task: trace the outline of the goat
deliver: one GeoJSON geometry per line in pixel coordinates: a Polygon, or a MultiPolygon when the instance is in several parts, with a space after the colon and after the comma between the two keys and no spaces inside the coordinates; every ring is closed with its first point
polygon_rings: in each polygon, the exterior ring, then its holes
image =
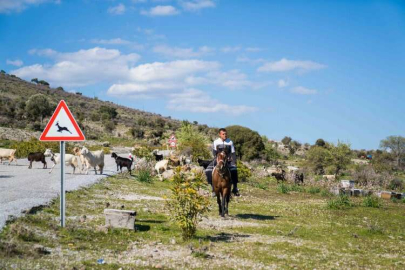
{"type": "Polygon", "coordinates": [[[128,170],[131,176],[131,169],[133,161],[133,160],[132,156],[131,159],[120,157],[115,153],[113,152],[111,155],[111,157],[115,159],[117,166],[117,172],[120,168],[121,174],[122,172],[122,167],[127,167],[128,170]]]}
{"type": "Polygon", "coordinates": [[[302,173],[295,173],[294,177],[294,181],[296,185],[298,185],[303,184],[304,180],[304,174],[302,173]]]}
{"type": "Polygon", "coordinates": [[[162,161],[158,161],[155,165],[155,169],[160,176],[161,173],[161,169],[163,173],[165,171],[166,171],[168,166],[168,162],[170,161],[167,160],[160,160],[162,161]]]}
{"type": "Polygon", "coordinates": [[[15,155],[16,149],[8,149],[0,148],[0,162],[2,163],[4,158],[9,160],[9,166],[13,160],[16,162],[16,166],[17,164],[17,158],[16,160],[15,155]]]}
{"type": "Polygon", "coordinates": [[[80,152],[81,156],[82,154],[86,160],[86,174],[88,174],[88,171],[90,167],[93,167],[95,171],[95,174],[97,174],[96,166],[97,167],[98,166],[101,174],[103,173],[104,163],[104,154],[103,150],[96,151],[92,152],[90,151],[85,147],[84,146],[80,152]]]}
{"type": "Polygon", "coordinates": [[[163,160],[163,155],[160,155],[156,153],[158,152],[153,152],[153,154],[155,158],[156,161],[160,161],[163,160]]]}
{"type": "Polygon", "coordinates": [[[280,182],[278,181],[283,181],[287,180],[285,178],[285,173],[287,173],[283,170],[282,169],[282,173],[271,173],[271,176],[274,176],[276,178],[277,182],[278,183],[280,182]]]}
{"type": "MultiPolygon", "coordinates": [[[[80,172],[81,171],[79,165],[79,158],[74,155],[70,154],[65,154],[65,163],[66,165],[70,165],[73,169],[73,174],[75,174],[76,167],[77,169],[78,167],[80,172]]],[[[61,159],[61,157],[60,153],[53,153],[51,149],[46,149],[45,153],[43,154],[46,156],[51,156],[51,161],[55,162],[54,163],[54,164],[49,172],[50,173],[52,173],[53,170],[56,165],[60,163],[61,159]]]]}
{"type": "Polygon", "coordinates": [[[80,159],[81,164],[81,168],[79,168],[83,171],[87,165],[87,161],[84,157],[80,152],[80,148],[78,147],[74,147],[73,149],[74,155],[79,157],[80,159]]]}
{"type": "Polygon", "coordinates": [[[204,168],[204,169],[208,169],[206,168],[211,164],[212,160],[203,160],[199,158],[197,160],[198,164],[204,168]]]}
{"type": "Polygon", "coordinates": [[[28,156],[28,160],[30,163],[29,167],[27,168],[31,169],[32,168],[32,164],[34,161],[37,162],[42,162],[43,164],[43,169],[45,169],[47,168],[47,164],[44,153],[40,152],[36,152],[32,153],[29,153],[28,156]]]}

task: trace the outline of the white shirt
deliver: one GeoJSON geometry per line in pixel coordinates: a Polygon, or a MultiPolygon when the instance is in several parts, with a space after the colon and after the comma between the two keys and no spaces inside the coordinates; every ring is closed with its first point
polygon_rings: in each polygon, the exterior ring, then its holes
{"type": "Polygon", "coordinates": [[[215,140],[213,144],[213,150],[217,151],[216,150],[218,145],[222,146],[222,145],[226,146],[230,146],[231,148],[231,153],[235,153],[235,150],[233,142],[228,138],[224,141],[220,138],[219,138],[215,140]]]}

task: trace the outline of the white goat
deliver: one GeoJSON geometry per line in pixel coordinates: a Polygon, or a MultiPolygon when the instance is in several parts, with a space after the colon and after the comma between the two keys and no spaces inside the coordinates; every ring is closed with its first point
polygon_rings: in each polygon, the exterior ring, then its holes
{"type": "MultiPolygon", "coordinates": [[[[79,168],[79,172],[81,172],[81,170],[79,166],[79,158],[71,154],[65,154],[65,163],[66,165],[70,165],[73,169],[73,175],[75,172],[76,168],[79,168]]],[[[53,160],[54,164],[49,172],[50,173],[51,173],[56,165],[60,163],[61,156],[60,153],[53,153],[51,149],[46,149],[45,153],[43,154],[46,156],[50,156],[52,162],[53,160]]]]}
{"type": "Polygon", "coordinates": [[[16,149],[8,149],[0,148],[0,163],[2,163],[3,159],[7,159],[9,160],[9,164],[8,165],[14,160],[16,163],[17,166],[17,158],[16,160],[15,155],[16,149]]]}
{"type": "Polygon", "coordinates": [[[87,161],[84,157],[80,152],[80,148],[78,147],[74,147],[73,149],[74,155],[79,157],[81,162],[81,170],[84,171],[84,170],[87,166],[87,161]]]}
{"type": "Polygon", "coordinates": [[[81,155],[83,155],[86,161],[86,174],[88,174],[88,171],[90,167],[93,167],[95,171],[95,174],[97,174],[96,166],[98,166],[101,174],[103,173],[104,163],[104,154],[103,150],[96,151],[92,152],[90,151],[85,147],[84,146],[80,152],[81,155]]]}
{"type": "Polygon", "coordinates": [[[163,172],[167,170],[168,164],[169,161],[167,160],[162,160],[158,162],[155,165],[155,169],[160,176],[162,170],[162,172],[163,172]]]}

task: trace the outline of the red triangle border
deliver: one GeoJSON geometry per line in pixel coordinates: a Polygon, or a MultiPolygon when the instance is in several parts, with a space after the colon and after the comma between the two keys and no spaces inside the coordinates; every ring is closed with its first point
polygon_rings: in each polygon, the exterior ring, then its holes
{"type": "Polygon", "coordinates": [[[39,139],[41,141],[85,141],[85,137],[83,133],[77,123],[64,100],[61,100],[58,105],[52,116],[45,129],[41,135],[39,139]],[[46,137],[55,120],[59,113],[62,108],[64,109],[79,136],[73,137],[46,137]]]}

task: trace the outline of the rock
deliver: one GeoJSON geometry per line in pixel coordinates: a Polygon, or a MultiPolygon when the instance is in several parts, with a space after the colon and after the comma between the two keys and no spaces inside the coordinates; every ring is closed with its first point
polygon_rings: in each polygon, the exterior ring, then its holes
{"type": "Polygon", "coordinates": [[[84,215],[80,217],[79,222],[84,223],[85,222],[87,218],[86,215],[84,215]]]}
{"type": "Polygon", "coordinates": [[[103,147],[109,147],[110,146],[110,142],[106,141],[102,143],[103,147]]]}
{"type": "Polygon", "coordinates": [[[168,170],[162,173],[163,180],[164,179],[169,179],[173,177],[174,175],[174,170],[168,170]]]}
{"type": "Polygon", "coordinates": [[[105,222],[106,226],[114,228],[125,228],[133,230],[135,229],[135,220],[136,212],[134,211],[125,210],[109,209],[105,209],[104,212],[105,218],[105,222]]]}
{"type": "Polygon", "coordinates": [[[51,254],[51,251],[49,250],[45,247],[41,245],[37,244],[36,243],[33,247],[34,250],[39,254],[46,255],[51,254]]]}
{"type": "Polygon", "coordinates": [[[174,245],[176,244],[176,241],[173,237],[170,241],[171,244],[174,245]]]}

